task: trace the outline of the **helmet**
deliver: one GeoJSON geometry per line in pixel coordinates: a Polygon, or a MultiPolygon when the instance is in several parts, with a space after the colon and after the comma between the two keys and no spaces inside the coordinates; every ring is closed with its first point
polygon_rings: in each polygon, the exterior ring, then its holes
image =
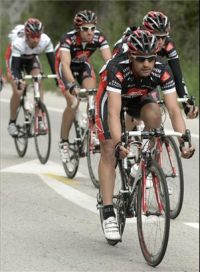
{"type": "Polygon", "coordinates": [[[170,23],[168,17],[161,12],[151,11],[144,16],[143,21],[143,26],[147,28],[147,30],[151,31],[152,32],[160,32],[164,34],[168,34],[168,33],[170,29],[170,23]]]}
{"type": "Polygon", "coordinates": [[[76,14],[74,18],[74,24],[77,28],[83,25],[83,24],[92,23],[96,25],[97,23],[97,17],[95,13],[89,10],[83,10],[85,11],[81,11],[76,14]]]}
{"type": "Polygon", "coordinates": [[[129,27],[128,26],[124,32],[123,31],[123,36],[127,36],[126,37],[130,35],[133,31],[137,29],[137,27],[133,26],[129,27]]]}
{"type": "Polygon", "coordinates": [[[29,18],[25,23],[25,33],[26,35],[39,36],[41,35],[43,30],[43,26],[41,22],[37,19],[35,18],[29,18]]]}
{"type": "Polygon", "coordinates": [[[148,31],[144,30],[136,30],[132,32],[132,33],[128,38],[127,40],[128,50],[131,54],[135,55],[152,54],[156,54],[157,50],[157,37],[148,31]]]}

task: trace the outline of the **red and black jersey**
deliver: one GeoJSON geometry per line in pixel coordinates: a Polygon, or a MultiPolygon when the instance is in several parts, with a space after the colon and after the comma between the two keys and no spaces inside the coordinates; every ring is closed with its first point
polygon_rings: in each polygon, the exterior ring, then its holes
{"type": "Polygon", "coordinates": [[[145,95],[154,90],[158,86],[160,86],[163,93],[175,92],[175,85],[174,81],[173,76],[170,69],[167,64],[162,61],[161,58],[157,57],[154,68],[149,76],[141,78],[136,78],[133,73],[131,68],[131,64],[128,57],[128,53],[124,53],[117,56],[112,59],[104,66],[100,72],[100,77],[101,79],[98,92],[107,92],[105,91],[118,92],[116,93],[131,95],[132,97],[136,97],[140,96],[145,95]]]}
{"type": "Polygon", "coordinates": [[[73,63],[81,63],[87,61],[88,61],[89,57],[95,52],[97,48],[103,49],[104,48],[108,48],[109,46],[107,41],[105,37],[99,30],[95,30],[93,39],[91,43],[82,42],[78,31],[74,29],[74,30],[68,32],[63,35],[57,48],[56,53],[58,59],[59,57],[59,51],[62,50],[70,51],[72,62],[73,63]]]}

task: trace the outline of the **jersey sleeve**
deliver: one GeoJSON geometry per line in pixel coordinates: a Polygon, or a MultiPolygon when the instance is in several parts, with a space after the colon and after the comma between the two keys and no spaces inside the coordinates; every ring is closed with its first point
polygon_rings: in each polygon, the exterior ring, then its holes
{"type": "Polygon", "coordinates": [[[174,59],[178,58],[178,54],[176,50],[175,44],[172,39],[168,36],[167,36],[165,44],[163,49],[166,56],[168,60],[174,59]]]}
{"type": "Polygon", "coordinates": [[[70,51],[70,50],[72,43],[72,42],[69,36],[65,34],[66,35],[63,35],[60,41],[60,50],[69,51],[70,51]]]}
{"type": "Polygon", "coordinates": [[[121,72],[117,70],[114,64],[114,62],[112,65],[108,65],[107,72],[107,91],[119,93],[121,94],[122,86],[123,76],[121,72]]]}
{"type": "Polygon", "coordinates": [[[99,35],[98,41],[99,47],[100,49],[109,48],[109,46],[108,42],[103,34],[100,32],[99,35]]]}
{"type": "Polygon", "coordinates": [[[175,84],[174,79],[174,78],[170,69],[168,65],[167,64],[163,66],[162,72],[160,78],[160,84],[159,84],[164,94],[175,92],[176,92],[175,84]]]}
{"type": "Polygon", "coordinates": [[[46,47],[45,48],[45,53],[55,52],[54,51],[54,49],[53,44],[50,38],[45,34],[44,33],[46,47]]]}

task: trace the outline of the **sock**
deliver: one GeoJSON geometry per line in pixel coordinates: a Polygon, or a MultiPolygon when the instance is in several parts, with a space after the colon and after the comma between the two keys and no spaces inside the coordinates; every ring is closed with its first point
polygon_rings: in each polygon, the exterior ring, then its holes
{"type": "Polygon", "coordinates": [[[15,120],[11,120],[10,118],[9,124],[14,123],[17,121],[15,120]]]}
{"type": "Polygon", "coordinates": [[[105,220],[110,217],[115,217],[115,215],[113,205],[105,205],[103,208],[103,216],[104,220],[105,220]]]}

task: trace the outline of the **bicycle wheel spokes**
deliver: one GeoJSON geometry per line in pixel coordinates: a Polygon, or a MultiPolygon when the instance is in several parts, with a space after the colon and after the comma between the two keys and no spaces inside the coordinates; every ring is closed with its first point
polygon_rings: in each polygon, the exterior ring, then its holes
{"type": "Polygon", "coordinates": [[[170,216],[173,220],[174,219],[178,216],[181,210],[183,201],[184,191],[184,178],[182,164],[181,159],[179,155],[179,151],[177,147],[176,143],[172,137],[166,137],[163,141],[162,145],[161,160],[161,165],[165,175],[167,183],[170,201],[170,216]]]}
{"type": "Polygon", "coordinates": [[[35,135],[34,133],[36,151],[39,159],[42,164],[45,164],[48,160],[50,154],[51,140],[51,131],[49,115],[46,106],[41,102],[40,101],[39,108],[40,109],[36,108],[35,113],[35,126],[34,124],[35,135]],[[38,117],[38,116],[42,117],[42,126],[39,126],[38,117]]]}
{"type": "Polygon", "coordinates": [[[95,131],[89,129],[87,135],[87,158],[88,168],[90,176],[92,182],[96,188],[99,188],[98,168],[100,157],[100,144],[98,138],[95,131]]]}
{"type": "Polygon", "coordinates": [[[156,163],[152,161],[148,167],[146,177],[152,177],[152,186],[143,188],[142,182],[141,182],[138,194],[138,198],[137,202],[138,208],[137,224],[138,228],[138,233],[140,244],[144,257],[149,265],[153,266],[157,266],[162,260],[164,256],[167,246],[168,242],[170,221],[169,202],[167,187],[164,175],[161,169],[156,163]],[[144,207],[143,202],[145,202],[145,210],[144,207]]]}
{"type": "Polygon", "coordinates": [[[15,145],[17,152],[20,157],[23,157],[25,154],[27,150],[28,142],[28,136],[27,125],[25,115],[25,111],[23,108],[23,106],[20,106],[20,107],[17,114],[16,124],[18,131],[18,136],[14,138],[15,145]]]}
{"type": "Polygon", "coordinates": [[[70,160],[64,163],[63,161],[63,165],[66,175],[70,178],[74,178],[78,170],[79,164],[79,155],[78,144],[76,139],[78,138],[77,135],[76,125],[75,122],[74,122],[71,127],[68,140],[69,144],[68,148],[69,156],[70,160]]]}

